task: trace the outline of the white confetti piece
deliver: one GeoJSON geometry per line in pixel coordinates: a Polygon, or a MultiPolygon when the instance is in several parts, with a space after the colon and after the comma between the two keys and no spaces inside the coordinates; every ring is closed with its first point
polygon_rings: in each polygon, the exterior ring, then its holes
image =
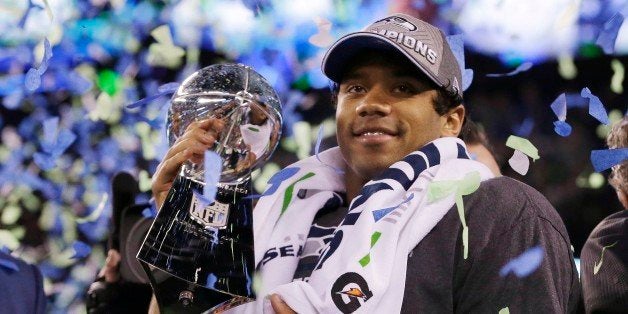
{"type": "Polygon", "coordinates": [[[519,150],[515,150],[513,156],[508,160],[509,164],[513,170],[522,175],[526,175],[529,169],[530,163],[528,156],[519,150]]]}

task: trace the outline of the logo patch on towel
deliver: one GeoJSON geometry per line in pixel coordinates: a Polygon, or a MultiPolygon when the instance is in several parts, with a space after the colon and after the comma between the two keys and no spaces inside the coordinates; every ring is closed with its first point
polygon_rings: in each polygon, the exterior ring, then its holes
{"type": "Polygon", "coordinates": [[[352,313],[358,310],[364,303],[374,295],[370,290],[367,282],[360,274],[353,272],[349,272],[340,276],[334,283],[331,290],[331,296],[334,303],[339,310],[344,313],[352,313]]]}

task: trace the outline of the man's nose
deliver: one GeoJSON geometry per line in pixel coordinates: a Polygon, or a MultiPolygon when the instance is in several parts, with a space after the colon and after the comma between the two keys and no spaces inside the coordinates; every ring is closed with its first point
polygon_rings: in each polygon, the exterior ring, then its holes
{"type": "Polygon", "coordinates": [[[377,88],[375,88],[368,92],[362,99],[356,110],[359,116],[365,117],[363,116],[378,115],[385,116],[391,113],[391,106],[390,101],[384,92],[377,88]]]}

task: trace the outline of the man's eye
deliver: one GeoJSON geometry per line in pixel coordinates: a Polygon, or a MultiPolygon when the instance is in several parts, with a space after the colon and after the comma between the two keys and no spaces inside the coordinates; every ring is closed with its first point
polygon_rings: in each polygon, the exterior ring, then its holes
{"type": "Polygon", "coordinates": [[[411,86],[404,84],[402,84],[398,86],[393,89],[397,92],[406,93],[412,93],[414,92],[414,88],[411,87],[411,86]]]}
{"type": "Polygon", "coordinates": [[[354,86],[350,86],[347,88],[347,92],[352,93],[360,93],[365,91],[364,87],[356,85],[352,85],[354,86]]]}

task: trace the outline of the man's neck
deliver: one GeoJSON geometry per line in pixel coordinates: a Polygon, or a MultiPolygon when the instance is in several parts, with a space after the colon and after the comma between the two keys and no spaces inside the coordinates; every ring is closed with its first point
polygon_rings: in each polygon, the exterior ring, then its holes
{"type": "Polygon", "coordinates": [[[346,193],[347,203],[350,203],[359,193],[361,189],[370,179],[360,177],[348,168],[344,176],[344,180],[346,189],[346,193]]]}

